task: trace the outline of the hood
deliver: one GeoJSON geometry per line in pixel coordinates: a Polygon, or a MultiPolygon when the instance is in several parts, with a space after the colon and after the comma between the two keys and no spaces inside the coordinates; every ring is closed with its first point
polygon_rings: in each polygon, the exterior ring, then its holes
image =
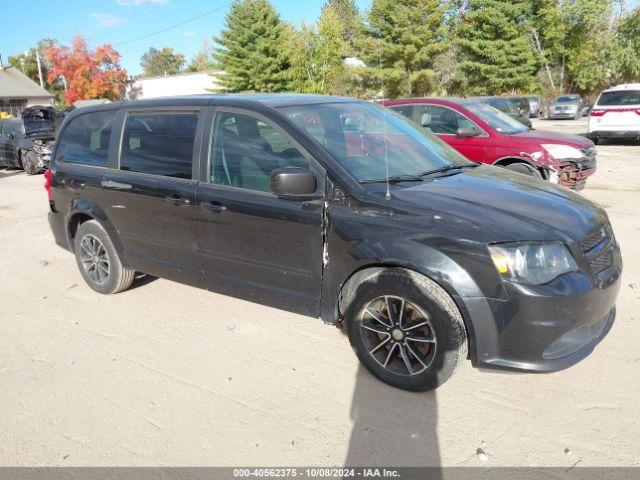
{"type": "Polygon", "coordinates": [[[594,146],[593,142],[586,138],[578,135],[558,133],[541,130],[531,130],[511,135],[512,138],[516,138],[520,140],[527,141],[538,144],[545,143],[556,143],[568,145],[578,148],[590,148],[594,146]]]}
{"type": "MultiPolygon", "coordinates": [[[[489,242],[540,240],[566,240],[579,241],[605,221],[606,215],[601,208],[581,195],[545,181],[512,172],[498,167],[481,166],[448,176],[429,178],[411,187],[403,187],[399,184],[392,185],[392,206],[428,217],[428,221],[451,222],[457,226],[467,225],[472,240],[489,242]]],[[[380,205],[384,203],[384,189],[380,189],[380,205]]]]}

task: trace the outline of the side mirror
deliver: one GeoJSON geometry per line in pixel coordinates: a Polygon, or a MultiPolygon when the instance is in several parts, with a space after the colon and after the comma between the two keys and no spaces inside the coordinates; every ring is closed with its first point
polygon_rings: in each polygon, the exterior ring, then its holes
{"type": "Polygon", "coordinates": [[[307,168],[293,167],[285,167],[273,171],[270,176],[270,191],[276,195],[286,197],[306,197],[313,196],[316,191],[316,180],[313,174],[307,168]]]}
{"type": "Polygon", "coordinates": [[[456,136],[460,138],[466,138],[478,136],[480,135],[480,131],[477,130],[477,129],[465,127],[461,127],[457,129],[457,131],[456,136]]]}

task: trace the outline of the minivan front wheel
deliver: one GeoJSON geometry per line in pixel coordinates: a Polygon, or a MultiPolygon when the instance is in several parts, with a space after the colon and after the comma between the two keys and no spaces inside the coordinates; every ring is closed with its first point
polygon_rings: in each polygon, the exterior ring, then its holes
{"type": "Polygon", "coordinates": [[[130,287],[134,279],[134,271],[124,267],[107,233],[101,225],[94,219],[83,223],[79,226],[74,239],[74,246],[77,264],[86,283],[94,290],[103,294],[110,294],[120,292],[130,287]]]}
{"type": "Polygon", "coordinates": [[[467,342],[465,328],[459,311],[450,296],[436,283],[417,273],[401,269],[388,269],[366,279],[356,289],[346,308],[345,317],[349,339],[360,361],[375,377],[392,386],[406,390],[419,391],[433,390],[444,383],[467,357],[467,342]]]}

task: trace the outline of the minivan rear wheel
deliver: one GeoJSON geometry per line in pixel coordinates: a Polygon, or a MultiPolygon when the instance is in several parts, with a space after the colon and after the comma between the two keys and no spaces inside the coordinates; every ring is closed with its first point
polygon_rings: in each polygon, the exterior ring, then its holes
{"type": "Polygon", "coordinates": [[[395,268],[385,270],[364,280],[354,291],[345,311],[345,321],[350,342],[362,364],[376,377],[385,383],[404,390],[417,391],[433,390],[444,383],[467,357],[467,344],[466,331],[460,313],[452,299],[439,285],[427,278],[414,272],[395,268]]]}
{"type": "Polygon", "coordinates": [[[74,246],[77,264],[86,283],[94,290],[103,294],[111,294],[120,292],[130,287],[134,279],[135,271],[126,268],[119,257],[108,234],[96,220],[91,220],[83,223],[79,226],[74,239],[74,246]]]}

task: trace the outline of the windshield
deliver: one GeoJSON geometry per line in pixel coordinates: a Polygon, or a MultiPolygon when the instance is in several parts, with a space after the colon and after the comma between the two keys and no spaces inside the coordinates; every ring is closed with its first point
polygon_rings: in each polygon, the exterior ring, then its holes
{"type": "Polygon", "coordinates": [[[422,128],[390,110],[375,104],[360,102],[338,102],[309,105],[279,107],[278,110],[318,141],[349,173],[359,181],[384,180],[387,176],[387,166],[389,178],[418,176],[427,172],[452,166],[475,165],[439,139],[432,132],[422,128]]]}
{"type": "Polygon", "coordinates": [[[602,106],[634,105],[640,105],[640,90],[626,90],[624,91],[615,91],[603,92],[598,100],[597,105],[602,106]]]}
{"type": "Polygon", "coordinates": [[[479,103],[471,102],[462,105],[468,110],[498,132],[511,135],[512,134],[521,133],[529,130],[529,128],[509,115],[485,103],[479,103]]]}
{"type": "Polygon", "coordinates": [[[560,96],[562,97],[558,97],[555,101],[555,103],[577,103],[578,101],[579,100],[575,97],[565,96],[560,96]]]}
{"type": "Polygon", "coordinates": [[[539,103],[539,97],[535,96],[530,96],[526,97],[530,103],[539,103]]]}

